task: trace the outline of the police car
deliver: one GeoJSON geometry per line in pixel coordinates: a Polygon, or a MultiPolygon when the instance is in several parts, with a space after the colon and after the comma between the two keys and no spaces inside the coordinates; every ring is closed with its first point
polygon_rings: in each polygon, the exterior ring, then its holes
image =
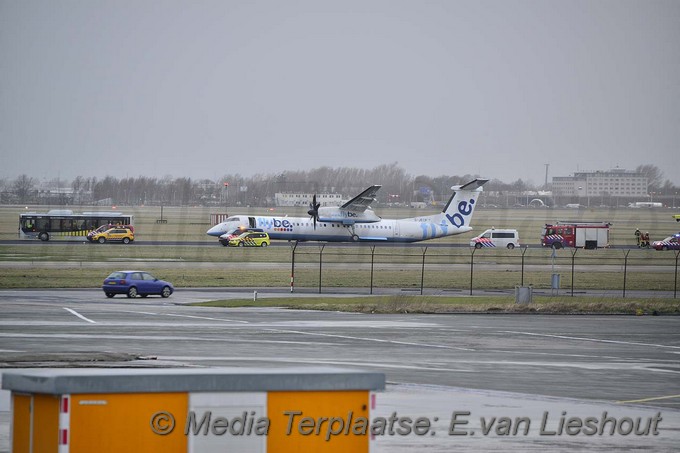
{"type": "Polygon", "coordinates": [[[266,247],[270,244],[270,240],[269,235],[265,232],[246,232],[228,241],[228,245],[241,247],[246,246],[253,246],[266,247]]]}
{"type": "Polygon", "coordinates": [[[680,250],[680,232],[664,239],[660,241],[654,241],[651,246],[657,250],[680,250]]]}
{"type": "Polygon", "coordinates": [[[224,234],[219,237],[219,242],[224,246],[229,246],[229,241],[236,238],[242,234],[246,232],[262,232],[265,230],[258,228],[240,227],[233,229],[224,234]]]}

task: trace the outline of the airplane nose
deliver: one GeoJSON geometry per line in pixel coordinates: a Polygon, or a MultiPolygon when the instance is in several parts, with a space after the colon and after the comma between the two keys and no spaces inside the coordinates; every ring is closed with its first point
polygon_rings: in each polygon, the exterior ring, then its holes
{"type": "Polygon", "coordinates": [[[208,235],[218,237],[225,233],[223,224],[219,224],[212,227],[206,232],[208,235]]]}

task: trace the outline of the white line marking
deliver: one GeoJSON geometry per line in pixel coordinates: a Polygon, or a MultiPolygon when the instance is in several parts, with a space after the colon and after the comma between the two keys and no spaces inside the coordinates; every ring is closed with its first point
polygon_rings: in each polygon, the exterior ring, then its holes
{"type": "Polygon", "coordinates": [[[366,367],[378,367],[394,369],[424,370],[429,371],[458,372],[475,372],[471,369],[419,366],[415,365],[396,364],[384,362],[363,362],[321,359],[299,358],[263,357],[244,357],[236,356],[222,357],[218,356],[214,357],[204,356],[199,357],[193,356],[158,356],[159,360],[170,361],[179,361],[183,362],[188,360],[203,361],[221,361],[230,362],[232,361],[257,362],[305,363],[331,365],[336,365],[366,367]]]}
{"type": "Polygon", "coordinates": [[[664,348],[680,349],[680,346],[676,346],[644,343],[632,342],[613,340],[598,339],[582,337],[575,337],[560,335],[554,335],[533,333],[529,332],[507,331],[501,331],[504,333],[508,333],[532,336],[546,337],[573,340],[589,341],[594,342],[608,343],[629,345],[648,346],[664,348]]]}
{"type": "Polygon", "coordinates": [[[76,316],[81,319],[90,323],[96,323],[96,322],[80,314],[74,310],[71,309],[66,307],[62,307],[62,308],[76,316]]]}
{"type": "MultiPolygon", "coordinates": [[[[156,341],[177,341],[216,342],[225,342],[231,344],[238,342],[246,343],[281,344],[292,344],[309,345],[308,341],[267,340],[257,340],[249,339],[241,341],[230,338],[201,338],[186,336],[132,335],[98,334],[34,334],[6,333],[0,332],[0,338],[42,338],[65,339],[102,339],[125,340],[156,341]]],[[[337,343],[318,342],[314,345],[329,346],[337,346],[337,343]]]]}
{"type": "Polygon", "coordinates": [[[634,403],[645,402],[662,400],[669,399],[675,399],[680,398],[680,395],[667,395],[669,396],[653,397],[647,398],[634,400],[620,401],[616,401],[616,403],[626,404],[629,403],[634,403]]]}
{"type": "Polygon", "coordinates": [[[317,336],[333,338],[338,338],[354,340],[369,341],[384,343],[389,343],[410,346],[425,347],[445,349],[449,349],[467,351],[474,351],[474,349],[459,347],[422,343],[408,342],[392,340],[387,340],[375,338],[351,336],[335,334],[328,334],[313,332],[307,332],[291,330],[273,329],[264,329],[278,333],[293,333],[303,335],[317,336]]]}
{"type": "Polygon", "coordinates": [[[178,314],[166,313],[165,316],[180,317],[198,319],[202,319],[220,321],[234,322],[237,323],[250,324],[250,322],[246,321],[229,319],[225,318],[216,318],[200,316],[190,315],[184,315],[178,314]]]}

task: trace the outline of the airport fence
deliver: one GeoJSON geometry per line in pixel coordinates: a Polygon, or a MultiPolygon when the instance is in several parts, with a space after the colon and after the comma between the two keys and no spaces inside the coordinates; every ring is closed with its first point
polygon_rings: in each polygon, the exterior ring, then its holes
{"type": "Polygon", "coordinates": [[[455,247],[389,247],[377,245],[358,247],[335,246],[331,244],[307,245],[303,247],[291,244],[291,293],[297,287],[316,288],[320,294],[325,289],[344,287],[365,288],[370,295],[378,288],[399,288],[421,294],[436,292],[447,292],[471,295],[483,291],[507,292],[518,287],[531,287],[555,295],[579,295],[586,291],[602,291],[609,295],[626,298],[630,291],[646,291],[656,295],[678,297],[678,270],[680,251],[657,251],[646,249],[562,249],[558,250],[529,248],[501,249],[482,249],[455,247]]]}

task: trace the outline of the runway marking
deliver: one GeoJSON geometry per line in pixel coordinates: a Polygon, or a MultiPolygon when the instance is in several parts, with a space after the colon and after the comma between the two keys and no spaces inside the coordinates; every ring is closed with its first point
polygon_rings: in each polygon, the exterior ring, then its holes
{"type": "Polygon", "coordinates": [[[655,344],[621,341],[617,340],[595,339],[596,338],[579,337],[574,337],[562,335],[539,334],[530,332],[508,331],[500,331],[503,333],[508,333],[532,336],[546,337],[563,339],[572,340],[578,340],[595,342],[608,343],[629,345],[650,346],[662,348],[680,349],[680,346],[676,346],[655,344]]]}
{"type": "Polygon", "coordinates": [[[669,399],[673,399],[680,398],[680,395],[667,395],[669,396],[653,397],[634,400],[627,400],[617,401],[615,402],[619,404],[638,403],[642,402],[655,401],[669,399]]]}
{"type": "Polygon", "coordinates": [[[62,308],[81,319],[90,323],[96,323],[96,321],[94,321],[84,316],[72,309],[66,307],[62,307],[62,308]]]}
{"type": "Polygon", "coordinates": [[[158,313],[150,312],[138,311],[120,310],[115,310],[116,313],[124,313],[141,314],[154,315],[158,315],[158,313]]]}
{"type": "MultiPolygon", "coordinates": [[[[163,341],[186,341],[209,342],[225,342],[232,344],[239,341],[232,338],[202,338],[187,336],[166,336],[150,335],[146,336],[140,335],[91,334],[33,334],[11,333],[0,333],[0,338],[42,338],[65,339],[100,339],[123,340],[140,340],[163,341]]],[[[309,345],[309,341],[279,340],[259,340],[247,339],[239,342],[245,343],[284,344],[309,345]]],[[[314,345],[329,346],[337,346],[337,343],[331,343],[319,342],[314,345]]]]}
{"type": "Polygon", "coordinates": [[[250,324],[249,321],[236,320],[227,318],[217,318],[200,316],[190,315],[185,315],[169,313],[160,313],[137,311],[121,310],[117,310],[116,313],[121,313],[144,314],[158,316],[163,316],[184,317],[189,318],[210,320],[223,321],[233,322],[237,323],[250,324]]]}
{"type": "Polygon", "coordinates": [[[226,318],[216,318],[200,316],[190,315],[184,315],[168,313],[169,314],[162,314],[166,316],[180,317],[211,320],[233,322],[246,324],[250,324],[250,322],[246,321],[230,319],[226,318]]]}
{"type": "Polygon", "coordinates": [[[165,356],[159,355],[158,359],[169,361],[185,361],[189,360],[202,361],[249,362],[264,362],[269,363],[273,362],[290,363],[302,363],[332,365],[336,365],[366,367],[375,367],[397,369],[454,372],[474,372],[476,370],[459,368],[448,368],[425,366],[397,364],[382,362],[361,362],[337,360],[319,359],[292,358],[270,357],[240,357],[234,356],[224,357],[214,356],[216,357],[204,356],[199,357],[191,356],[165,356]]]}
{"type": "Polygon", "coordinates": [[[376,338],[362,337],[334,334],[327,334],[315,332],[306,332],[290,330],[272,329],[264,329],[266,330],[279,333],[293,333],[302,335],[319,336],[354,340],[371,341],[375,342],[397,344],[411,346],[428,347],[446,349],[451,349],[465,351],[474,351],[474,349],[460,347],[441,345],[436,345],[424,343],[407,342],[392,340],[385,340],[376,338]]]}

